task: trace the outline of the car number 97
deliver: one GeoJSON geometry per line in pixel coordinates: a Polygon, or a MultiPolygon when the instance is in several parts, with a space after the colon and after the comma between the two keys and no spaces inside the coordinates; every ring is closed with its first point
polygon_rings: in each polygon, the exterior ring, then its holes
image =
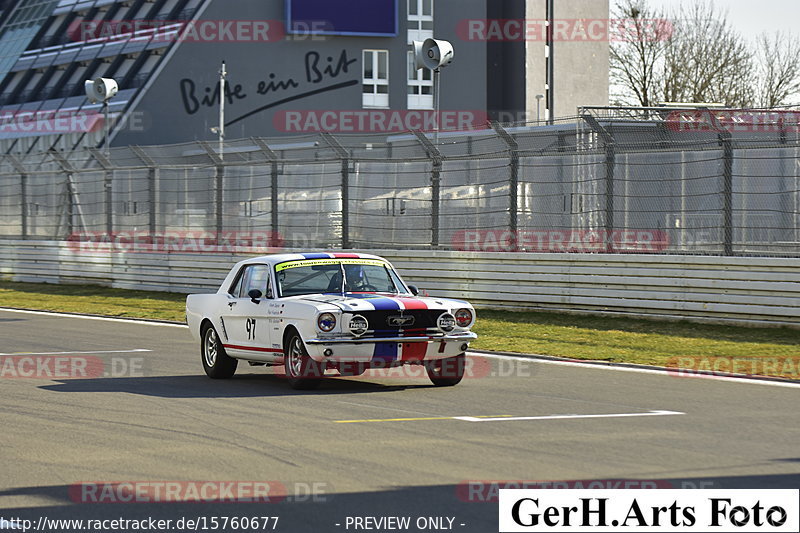
{"type": "Polygon", "coordinates": [[[248,336],[248,340],[255,340],[256,336],[256,319],[252,318],[248,318],[246,321],[246,329],[248,336]]]}

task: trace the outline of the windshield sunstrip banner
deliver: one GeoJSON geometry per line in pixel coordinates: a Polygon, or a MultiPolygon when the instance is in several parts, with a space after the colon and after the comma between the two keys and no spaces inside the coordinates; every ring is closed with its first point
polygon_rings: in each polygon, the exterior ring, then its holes
{"type": "Polygon", "coordinates": [[[338,258],[328,258],[324,259],[308,259],[289,261],[275,265],[276,273],[291,268],[326,265],[351,264],[377,266],[387,266],[386,262],[380,260],[359,258],[358,259],[338,258]]]}

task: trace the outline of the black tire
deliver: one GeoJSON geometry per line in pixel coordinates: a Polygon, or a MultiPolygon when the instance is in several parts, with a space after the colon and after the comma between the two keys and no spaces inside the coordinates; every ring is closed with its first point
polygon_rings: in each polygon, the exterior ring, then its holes
{"type": "Polygon", "coordinates": [[[293,331],[286,336],[284,347],[284,362],[285,374],[290,386],[294,389],[301,390],[309,390],[317,388],[320,385],[324,371],[323,367],[309,356],[306,350],[303,342],[298,333],[293,331]]]}
{"type": "Polygon", "coordinates": [[[446,386],[453,386],[459,383],[463,378],[465,371],[465,354],[462,353],[454,357],[438,360],[425,362],[425,366],[429,378],[435,386],[443,387],[446,386]]]}
{"type": "Polygon", "coordinates": [[[237,360],[228,356],[222,343],[214,327],[207,323],[201,330],[201,358],[204,370],[209,377],[215,379],[226,379],[233,376],[237,368],[238,364],[237,360]]]}

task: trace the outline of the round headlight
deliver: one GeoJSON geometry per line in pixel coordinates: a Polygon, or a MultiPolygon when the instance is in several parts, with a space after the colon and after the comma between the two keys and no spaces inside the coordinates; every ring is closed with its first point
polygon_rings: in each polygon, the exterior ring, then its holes
{"type": "Polygon", "coordinates": [[[348,327],[351,333],[356,336],[360,336],[364,334],[368,329],[368,322],[365,317],[359,315],[355,315],[349,320],[348,327]]]}
{"type": "Polygon", "coordinates": [[[454,315],[455,317],[456,323],[459,327],[464,328],[468,327],[471,323],[473,319],[472,312],[468,309],[463,308],[457,310],[454,315]]]}
{"type": "Polygon", "coordinates": [[[330,332],[335,328],[337,321],[335,315],[331,313],[325,313],[319,314],[318,321],[318,327],[321,331],[326,332],[330,332]]]}
{"type": "Polygon", "coordinates": [[[439,329],[446,333],[452,332],[455,328],[456,324],[456,319],[452,314],[448,313],[444,313],[440,315],[437,321],[437,325],[439,329]]]}

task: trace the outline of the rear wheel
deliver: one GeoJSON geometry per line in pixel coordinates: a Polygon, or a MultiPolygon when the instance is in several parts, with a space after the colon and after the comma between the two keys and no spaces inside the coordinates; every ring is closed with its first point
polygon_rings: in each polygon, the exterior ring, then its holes
{"type": "Polygon", "coordinates": [[[223,345],[218,336],[216,331],[212,325],[207,324],[202,331],[201,350],[201,357],[204,369],[207,375],[214,379],[224,379],[232,377],[236,370],[238,364],[237,360],[228,356],[223,345]]]}
{"type": "Polygon", "coordinates": [[[302,390],[308,390],[317,388],[320,384],[324,372],[323,367],[309,356],[302,340],[297,332],[292,332],[287,336],[284,348],[284,358],[285,374],[290,386],[295,389],[302,390]]]}
{"type": "Polygon", "coordinates": [[[429,378],[435,386],[453,386],[459,383],[463,378],[465,371],[465,354],[459,354],[458,356],[434,361],[428,361],[424,363],[429,378]]]}

